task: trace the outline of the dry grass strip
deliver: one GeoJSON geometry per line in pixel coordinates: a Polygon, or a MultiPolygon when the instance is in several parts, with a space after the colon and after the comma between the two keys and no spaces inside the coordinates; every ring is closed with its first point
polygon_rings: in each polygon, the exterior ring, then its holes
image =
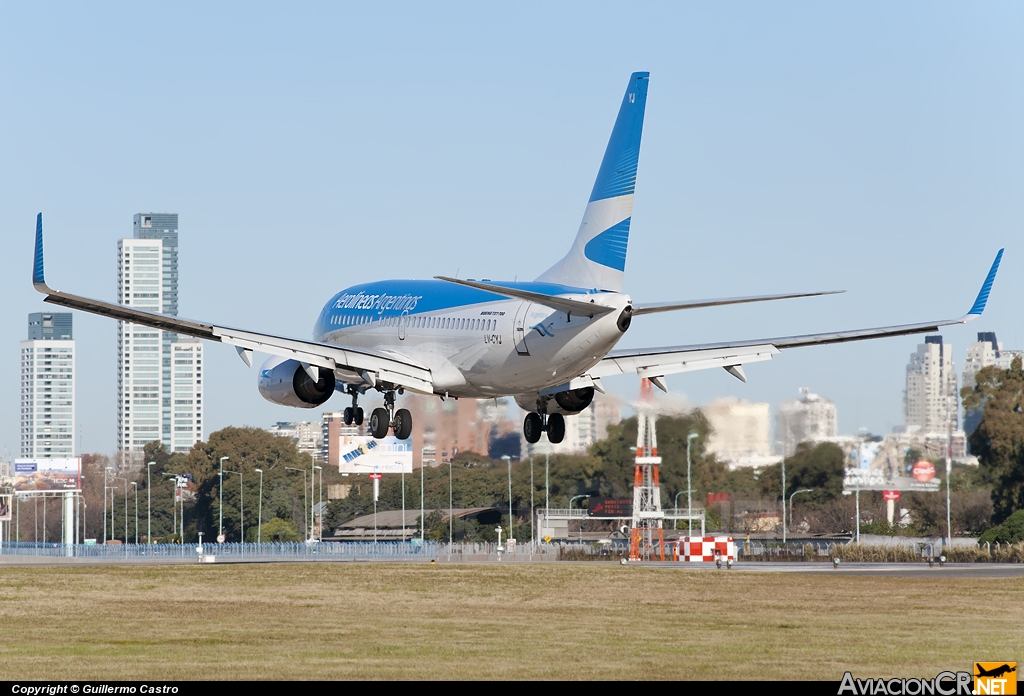
{"type": "Polygon", "coordinates": [[[857,676],[933,676],[943,669],[969,669],[974,660],[1021,660],[1024,579],[915,578],[681,571],[596,564],[438,565],[334,563],[148,567],[6,567],[0,585],[0,603],[6,635],[0,646],[0,679],[539,679],[839,679],[847,668],[857,676]]]}

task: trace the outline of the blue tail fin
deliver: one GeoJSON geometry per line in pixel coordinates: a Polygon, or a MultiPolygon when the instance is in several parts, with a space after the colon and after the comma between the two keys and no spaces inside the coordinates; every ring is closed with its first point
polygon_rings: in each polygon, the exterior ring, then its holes
{"type": "Polygon", "coordinates": [[[621,291],[625,264],[631,215],[649,78],[649,72],[639,72],[631,75],[596,181],[574,244],[566,256],[540,276],[537,280],[581,287],[621,291]]]}

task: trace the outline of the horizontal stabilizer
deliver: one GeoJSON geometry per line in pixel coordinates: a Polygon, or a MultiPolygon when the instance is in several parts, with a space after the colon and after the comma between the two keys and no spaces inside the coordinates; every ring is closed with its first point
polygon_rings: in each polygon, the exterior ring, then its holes
{"type": "Polygon", "coordinates": [[[441,276],[435,276],[435,279],[441,280],[474,288],[513,298],[520,299],[539,304],[570,314],[592,317],[612,311],[613,307],[597,304],[592,300],[588,302],[514,288],[509,288],[494,284],[475,281],[463,280],[441,276]]]}
{"type": "Polygon", "coordinates": [[[843,289],[833,291],[826,291],[780,294],[698,300],[658,303],[633,304],[633,316],[671,311],[737,304],[761,302],[787,299],[809,297],[844,293],[843,289]]]}

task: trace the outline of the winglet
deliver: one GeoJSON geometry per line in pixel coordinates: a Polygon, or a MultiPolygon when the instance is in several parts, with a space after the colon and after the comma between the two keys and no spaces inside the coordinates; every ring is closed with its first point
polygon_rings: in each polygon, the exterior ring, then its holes
{"type": "Polygon", "coordinates": [[[974,317],[982,314],[986,306],[998,269],[1004,249],[1000,249],[997,254],[988,274],[973,305],[967,314],[967,317],[974,317]]]}
{"type": "Polygon", "coordinates": [[[37,216],[34,257],[33,276],[33,284],[38,291],[49,294],[50,290],[46,285],[44,277],[43,243],[42,222],[42,213],[40,212],[37,216]]]}

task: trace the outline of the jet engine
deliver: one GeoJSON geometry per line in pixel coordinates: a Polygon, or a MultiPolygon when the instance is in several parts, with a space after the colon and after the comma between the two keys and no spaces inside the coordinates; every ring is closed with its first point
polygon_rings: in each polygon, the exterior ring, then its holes
{"type": "Polygon", "coordinates": [[[530,411],[541,412],[541,403],[545,404],[543,409],[547,414],[559,413],[565,415],[574,415],[587,408],[593,400],[595,390],[590,386],[556,393],[554,396],[541,397],[537,394],[527,395],[520,395],[516,397],[517,404],[525,410],[530,411]]]}
{"type": "Polygon", "coordinates": [[[320,367],[317,382],[311,379],[299,361],[277,357],[272,357],[262,366],[258,383],[259,391],[263,397],[272,403],[299,408],[314,408],[323,404],[334,394],[336,381],[333,371],[320,367]]]}
{"type": "Polygon", "coordinates": [[[595,391],[593,387],[585,387],[556,393],[554,399],[563,412],[570,413],[578,413],[588,407],[593,400],[595,391]]]}

